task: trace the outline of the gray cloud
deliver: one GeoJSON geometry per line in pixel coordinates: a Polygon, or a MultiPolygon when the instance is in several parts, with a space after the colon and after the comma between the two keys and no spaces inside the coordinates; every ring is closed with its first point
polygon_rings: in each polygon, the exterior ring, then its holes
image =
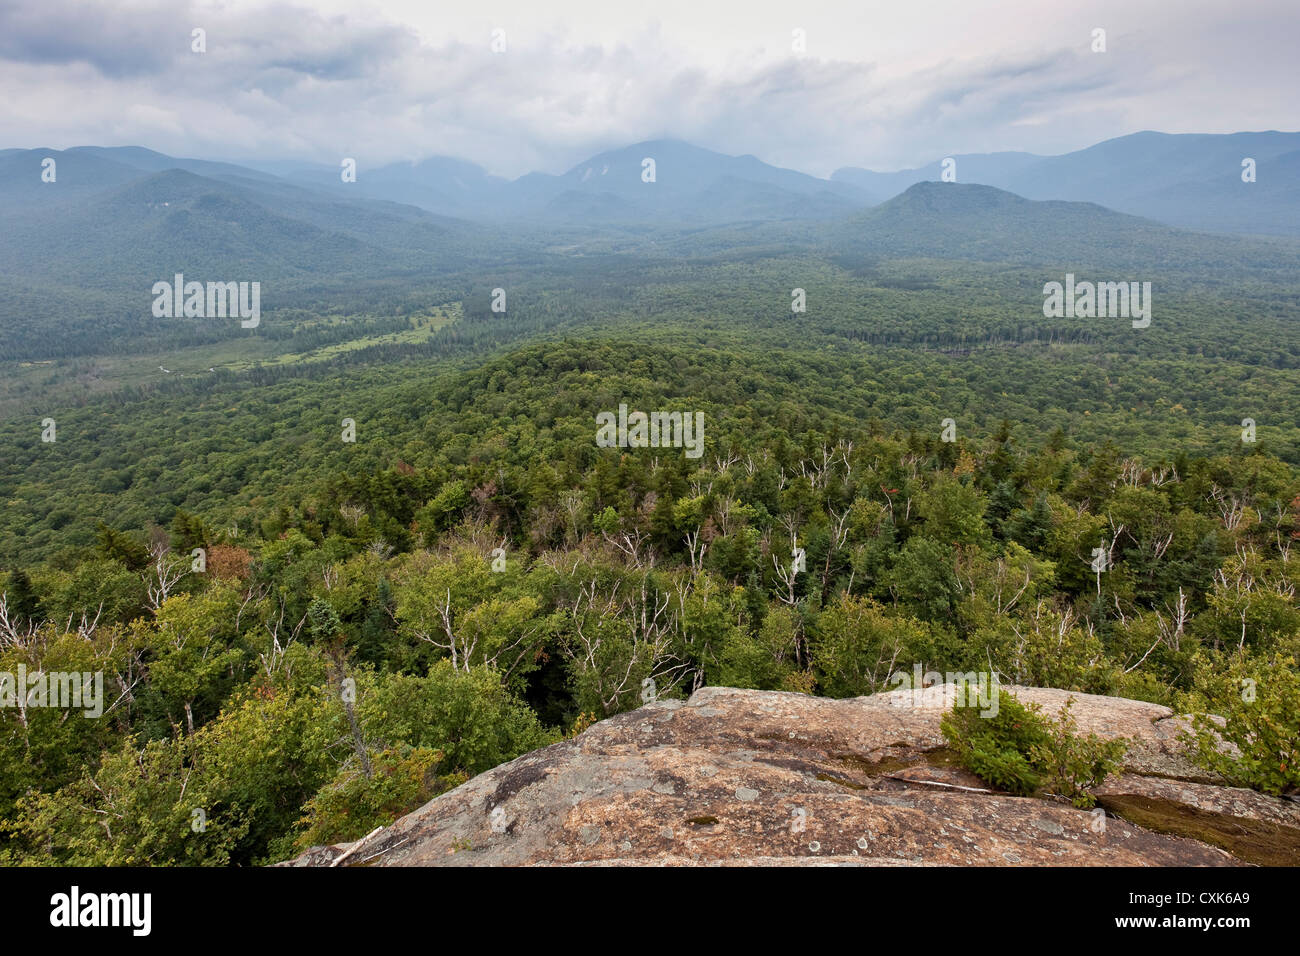
{"type": "Polygon", "coordinates": [[[1010,30],[994,22],[962,47],[905,62],[793,55],[743,42],[708,59],[686,50],[657,24],[626,27],[615,41],[582,35],[580,9],[548,31],[514,30],[507,53],[490,52],[486,26],[472,42],[448,36],[431,41],[395,14],[329,15],[286,2],[216,6],[141,1],[112,10],[70,0],[21,0],[0,10],[0,80],[7,92],[0,114],[8,145],[140,144],[169,153],[240,159],[289,157],[335,164],[345,154],[367,165],[438,155],[465,157],[509,177],[536,168],[559,172],[596,151],[645,139],[672,137],[825,175],[842,164],[894,169],[954,153],[1008,149],[1061,152],[1142,128],[1220,132],[1246,128],[1296,128],[1296,112],[1285,89],[1260,82],[1270,69],[1289,70],[1290,53],[1266,23],[1243,33],[1176,19],[1154,32],[1142,22],[1119,21],[1102,56],[1087,50],[1087,28],[1010,30]],[[1208,49],[1243,65],[1225,70],[1207,86],[1191,59],[1208,49]],[[190,29],[206,29],[208,53],[190,52],[190,29]]]}
{"type": "Polygon", "coordinates": [[[162,38],[173,37],[177,45],[188,42],[189,31],[180,8],[162,3],[139,8],[124,16],[107,6],[55,2],[0,5],[0,59],[38,65],[90,64],[104,76],[110,78],[160,73],[177,53],[162,38]]]}

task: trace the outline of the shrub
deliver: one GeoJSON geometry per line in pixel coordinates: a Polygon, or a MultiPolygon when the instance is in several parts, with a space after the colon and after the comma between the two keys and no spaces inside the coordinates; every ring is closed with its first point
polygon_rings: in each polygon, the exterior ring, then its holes
{"type": "Polygon", "coordinates": [[[944,736],[964,766],[991,785],[1018,795],[1030,795],[1043,785],[1042,775],[1030,762],[1029,755],[1046,742],[1048,734],[1043,720],[1034,709],[1027,708],[1010,694],[1000,692],[997,713],[983,718],[978,707],[958,705],[941,719],[941,728],[944,736]]]}
{"type": "Polygon", "coordinates": [[[355,766],[346,767],[308,801],[302,823],[306,828],[296,841],[298,848],[355,840],[365,836],[378,826],[384,826],[466,781],[468,777],[463,773],[440,775],[436,771],[443,761],[443,753],[425,748],[398,747],[385,750],[373,756],[373,774],[367,778],[355,766]]]}
{"type": "Polygon", "coordinates": [[[1127,749],[1127,741],[1123,739],[1105,740],[1092,733],[1083,738],[1076,733],[1077,725],[1071,711],[1074,698],[1070,698],[1062,708],[1056,720],[1046,721],[1048,736],[1033,758],[1046,774],[1048,790],[1069,799],[1075,807],[1086,808],[1094,805],[1095,799],[1088,790],[1101,784],[1108,775],[1118,770],[1127,749]]]}
{"type": "Polygon", "coordinates": [[[1011,694],[1000,692],[997,713],[985,717],[978,706],[957,706],[941,720],[942,732],[964,766],[992,786],[1023,797],[1043,790],[1069,799],[1076,807],[1087,808],[1096,802],[1089,791],[1117,769],[1127,748],[1125,740],[1104,741],[1093,734],[1081,738],[1076,732],[1076,723],[1070,712],[1073,700],[1069,699],[1055,720],[1044,716],[1038,703],[1027,707],[1011,694]]]}
{"type": "Polygon", "coordinates": [[[390,747],[400,745],[437,751],[443,756],[436,769],[440,776],[460,772],[472,777],[527,752],[554,743],[558,736],[545,729],[528,706],[508,691],[497,672],[483,665],[460,671],[445,659],[435,663],[424,677],[398,674],[382,676],[371,693],[360,696],[356,709],[367,734],[390,747]]]}
{"type": "Polygon", "coordinates": [[[1193,748],[1196,761],[1234,786],[1245,787],[1276,795],[1300,792],[1300,676],[1296,675],[1294,658],[1280,656],[1270,661],[1256,660],[1253,665],[1241,657],[1215,674],[1218,693],[1213,694],[1213,707],[1222,715],[1222,723],[1208,715],[1197,715],[1193,721],[1195,733],[1183,737],[1193,748]],[[1234,746],[1236,752],[1223,746],[1223,741],[1234,746]]]}

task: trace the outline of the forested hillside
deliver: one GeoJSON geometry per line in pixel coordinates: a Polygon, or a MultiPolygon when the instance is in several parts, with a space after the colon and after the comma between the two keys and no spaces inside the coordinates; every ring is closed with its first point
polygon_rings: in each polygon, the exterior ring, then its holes
{"type": "Polygon", "coordinates": [[[1076,203],[1035,204],[986,187],[923,184],[879,208],[834,219],[693,228],[488,231],[401,207],[279,206],[273,195],[172,170],[87,203],[47,245],[24,252],[14,235],[6,287],[80,268],[117,259],[100,281],[69,283],[30,327],[9,321],[0,429],[0,670],[103,672],[104,716],[92,720],[51,708],[0,709],[0,862],[261,864],[313,844],[358,838],[487,768],[644,702],[723,685],[848,697],[886,690],[895,671],[994,671],[1008,682],[1110,694],[1224,714],[1241,760],[1206,770],[1274,794],[1296,790],[1300,702],[1300,563],[1289,563],[1300,536],[1300,344],[1295,242],[1208,238],[1076,203]],[[177,319],[153,342],[146,283],[126,306],[121,276],[169,277],[178,251],[215,269],[257,264],[273,304],[254,331],[177,319]],[[1044,317],[1043,285],[1066,275],[1154,283],[1153,319],[1044,317]],[[703,450],[600,446],[597,417],[620,408],[702,414],[703,450]]]}
{"type": "MultiPolygon", "coordinates": [[[[1168,134],[1148,130],[1114,138],[1059,156],[1038,156],[1023,151],[953,156],[956,181],[1000,188],[1030,199],[1084,201],[1182,227],[1215,232],[1296,236],[1300,229],[1300,182],[1300,134],[1275,130],[1226,134],[1168,134]],[[1249,182],[1243,181],[1241,171],[1245,157],[1267,172],[1249,182]]],[[[847,167],[836,172],[831,180],[888,198],[919,182],[940,180],[942,164],[938,157],[929,166],[889,173],[847,167]]]]}

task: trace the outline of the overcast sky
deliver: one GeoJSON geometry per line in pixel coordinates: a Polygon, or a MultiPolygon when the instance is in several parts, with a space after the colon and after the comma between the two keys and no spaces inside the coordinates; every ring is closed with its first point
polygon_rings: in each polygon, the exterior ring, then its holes
{"type": "Polygon", "coordinates": [[[1296,0],[1123,0],[1090,3],[1032,0],[797,0],[480,0],[454,4],[420,0],[318,0],[314,2],[127,0],[104,4],[56,0],[0,0],[0,146],[142,145],[171,154],[236,160],[293,158],[336,165],[343,155],[367,165],[438,155],[465,157],[509,178],[534,169],[561,173],[593,152],[666,136],[824,176],[842,165],[887,170],[924,164],[946,155],[1001,150],[1061,153],[1146,128],[1178,133],[1300,128],[1296,92],[1300,5],[1296,0]],[[191,52],[191,30],[206,29],[207,53],[191,52]],[[1096,27],[1106,29],[1106,53],[1091,51],[1096,27]],[[505,30],[506,51],[491,51],[493,29],[505,30]],[[806,53],[792,50],[793,30],[806,31],[806,53]]]}

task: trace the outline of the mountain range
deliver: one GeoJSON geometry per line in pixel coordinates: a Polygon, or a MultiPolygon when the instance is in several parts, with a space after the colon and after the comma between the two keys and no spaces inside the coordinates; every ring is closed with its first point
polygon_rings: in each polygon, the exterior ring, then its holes
{"type": "MultiPolygon", "coordinates": [[[[139,147],[0,150],[0,211],[48,204],[52,193],[62,199],[84,200],[173,169],[238,188],[272,206],[299,208],[360,199],[412,207],[442,216],[490,223],[517,222],[545,227],[588,224],[691,227],[759,221],[835,219],[888,200],[917,183],[942,179],[943,160],[951,157],[956,182],[992,186],[1029,199],[1089,202],[1174,226],[1212,232],[1300,235],[1300,134],[1270,131],[1227,134],[1135,133],[1056,157],[1010,152],[942,157],[925,166],[891,173],[844,167],[825,179],[765,163],[753,156],[731,156],[673,140],[648,141],[594,155],[559,176],[535,171],[512,181],[494,176],[473,162],[442,156],[370,169],[360,166],[355,182],[344,182],[337,166],[277,160],[239,164],[172,157],[139,147]],[[47,156],[57,160],[56,183],[41,182],[41,163],[47,156]],[[1254,160],[1255,182],[1242,181],[1243,160],[1254,160]],[[646,172],[646,160],[654,160],[653,181],[646,172]]],[[[384,215],[409,218],[388,206],[384,215]]]]}
{"type": "Polygon", "coordinates": [[[607,279],[667,259],[747,261],[773,255],[812,255],[859,275],[874,275],[881,261],[906,258],[1042,266],[1054,278],[1074,269],[1105,268],[1120,278],[1207,275],[1223,268],[1274,287],[1300,269],[1300,202],[1293,172],[1300,134],[1268,133],[1196,138],[1140,134],[1062,157],[998,154],[956,158],[957,182],[936,182],[941,167],[890,174],[840,170],[829,180],[672,141],[651,141],[596,155],[560,176],[535,173],[508,182],[460,160],[437,159],[359,171],[357,183],[343,183],[336,170],[292,164],[253,166],[169,156],[138,147],[0,150],[0,352],[7,357],[40,356],[58,341],[61,354],[82,347],[61,339],[69,315],[85,316],[106,336],[201,334],[186,323],[150,326],[149,289],[178,272],[201,281],[257,280],[265,284],[263,308],[365,311],[399,308],[417,284],[451,301],[477,302],[510,277],[541,268],[607,279]],[[1257,162],[1258,182],[1245,184],[1233,170],[1246,150],[1257,162]],[[1257,235],[1204,235],[1177,226],[1188,226],[1257,235]],[[44,160],[54,159],[54,182],[42,181],[44,160]],[[643,180],[644,159],[655,159],[653,181],[643,180]]]}
{"type": "MultiPolygon", "coordinates": [[[[1300,133],[1248,132],[1229,134],[1166,134],[1147,131],[1105,141],[1088,148],[1054,157],[1015,152],[954,156],[956,181],[994,186],[1029,199],[1086,201],[1173,225],[1205,231],[1292,235],[1300,235],[1300,133]],[[1243,160],[1255,160],[1255,182],[1243,182],[1243,160]]],[[[924,167],[887,173],[851,168],[836,170],[830,181],[856,186],[869,193],[882,196],[895,196],[917,182],[941,179],[942,159],[924,167]]]]}

